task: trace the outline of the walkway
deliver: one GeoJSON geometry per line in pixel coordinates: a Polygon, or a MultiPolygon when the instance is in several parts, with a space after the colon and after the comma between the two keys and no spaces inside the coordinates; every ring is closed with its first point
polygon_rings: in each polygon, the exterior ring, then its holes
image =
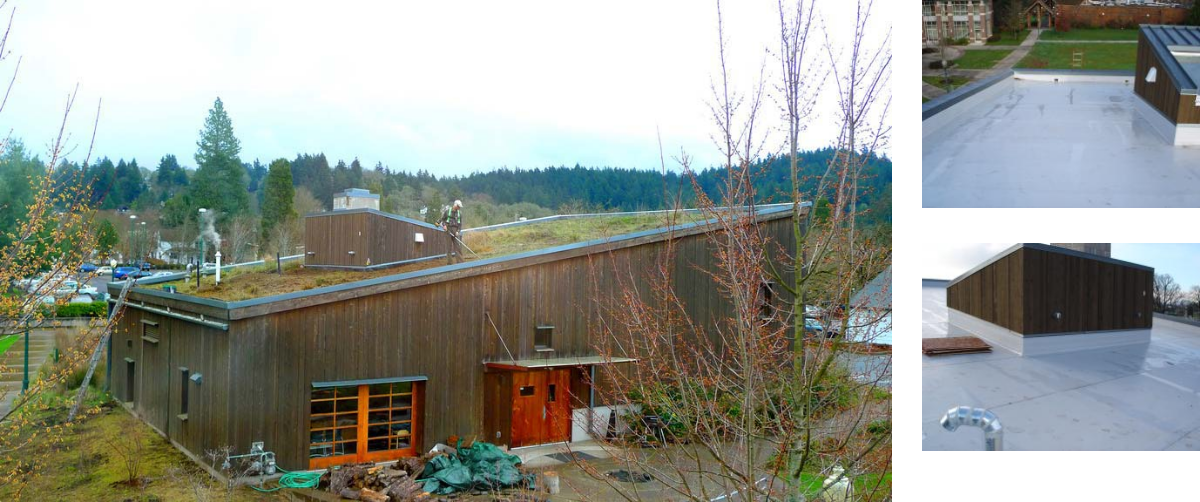
{"type": "MultiPolygon", "coordinates": [[[[979,80],[988,76],[1011,69],[1032,50],[1033,46],[1037,43],[1041,30],[1034,29],[1030,31],[1025,40],[1018,46],[995,46],[973,47],[969,49],[958,47],[951,47],[948,56],[953,59],[961,57],[965,50],[1013,50],[990,69],[974,70],[951,68],[948,72],[930,69],[928,64],[937,59],[937,54],[927,55],[923,59],[923,76],[943,76],[946,72],[953,76],[965,77],[971,81],[979,80]]],[[[947,91],[931,84],[923,82],[922,91],[923,98],[932,99],[947,93],[947,91]]]]}
{"type": "Polygon", "coordinates": [[[1041,31],[1040,29],[1034,29],[1016,49],[1000,61],[990,70],[986,70],[980,77],[981,78],[1011,69],[1015,65],[1029,53],[1037,42],[1041,31]]]}

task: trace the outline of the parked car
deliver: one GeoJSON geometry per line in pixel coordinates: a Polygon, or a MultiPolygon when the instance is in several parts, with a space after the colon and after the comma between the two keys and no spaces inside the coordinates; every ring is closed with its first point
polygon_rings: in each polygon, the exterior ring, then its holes
{"type": "Polygon", "coordinates": [[[805,333],[823,337],[832,337],[835,333],[831,331],[827,332],[822,322],[816,319],[806,318],[805,321],[805,333]]]}
{"type": "Polygon", "coordinates": [[[99,275],[111,275],[113,272],[113,268],[109,266],[101,266],[95,271],[99,275]]]}
{"type": "Polygon", "coordinates": [[[140,265],[141,270],[144,271],[150,271],[152,268],[152,264],[148,262],[142,262],[140,265]]]}
{"type": "Polygon", "coordinates": [[[127,277],[138,279],[155,276],[154,272],[143,270],[140,271],[135,271],[131,273],[127,274],[127,277]]]}
{"type": "Polygon", "coordinates": [[[114,269],[113,274],[113,280],[124,280],[126,277],[128,275],[135,272],[139,272],[138,267],[126,266],[121,266],[114,269]]]}
{"type": "Polygon", "coordinates": [[[98,270],[98,266],[92,263],[83,263],[80,267],[80,271],[85,273],[89,273],[94,272],[98,270]]]}

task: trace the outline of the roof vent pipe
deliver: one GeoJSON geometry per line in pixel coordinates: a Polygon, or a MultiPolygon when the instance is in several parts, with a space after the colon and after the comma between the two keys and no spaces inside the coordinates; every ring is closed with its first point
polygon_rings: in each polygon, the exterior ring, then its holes
{"type": "Polygon", "coordinates": [[[981,428],[984,432],[985,451],[1003,451],[1003,428],[995,414],[983,408],[973,408],[965,406],[949,409],[940,422],[946,430],[953,432],[961,425],[968,425],[981,428]]]}

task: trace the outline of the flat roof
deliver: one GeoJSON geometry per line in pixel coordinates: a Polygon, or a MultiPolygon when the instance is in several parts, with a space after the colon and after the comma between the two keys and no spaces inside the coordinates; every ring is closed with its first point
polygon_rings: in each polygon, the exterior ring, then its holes
{"type": "Polygon", "coordinates": [[[1200,207],[1200,148],[1178,147],[1168,144],[1136,110],[1131,75],[1066,72],[1031,72],[1022,70],[996,79],[991,85],[963,89],[966,98],[948,95],[926,104],[923,128],[922,199],[924,207],[1200,207]]]}
{"type": "MultiPolygon", "coordinates": [[[[982,450],[982,431],[964,426],[955,432],[944,431],[939,422],[945,412],[955,406],[984,407],[996,414],[1004,428],[1006,450],[1200,450],[1200,327],[1155,317],[1149,344],[1039,356],[1022,357],[995,346],[991,353],[931,357],[922,355],[922,450],[982,450]]],[[[944,281],[923,281],[923,338],[971,335],[963,328],[949,323],[944,281]]]]}

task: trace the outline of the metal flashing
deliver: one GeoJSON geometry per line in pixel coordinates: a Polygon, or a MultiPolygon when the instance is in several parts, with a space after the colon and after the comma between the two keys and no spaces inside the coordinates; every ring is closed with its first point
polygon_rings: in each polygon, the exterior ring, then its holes
{"type": "Polygon", "coordinates": [[[354,380],[319,382],[314,382],[311,384],[313,389],[337,387],[394,383],[415,382],[421,382],[429,380],[426,376],[408,376],[404,377],[384,378],[354,380]]]}

